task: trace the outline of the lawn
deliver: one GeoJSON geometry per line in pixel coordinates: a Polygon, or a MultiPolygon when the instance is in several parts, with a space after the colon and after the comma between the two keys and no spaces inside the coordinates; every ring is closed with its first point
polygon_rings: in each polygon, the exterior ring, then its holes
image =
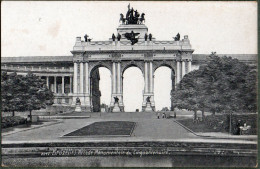
{"type": "Polygon", "coordinates": [[[63,136],[131,136],[135,126],[135,122],[125,121],[104,121],[102,122],[96,122],[84,127],[63,136]]]}
{"type": "Polygon", "coordinates": [[[225,127],[212,126],[207,125],[207,123],[203,122],[199,122],[195,123],[194,124],[193,119],[181,119],[176,121],[178,121],[178,122],[195,132],[226,132],[225,129],[225,127]]]}

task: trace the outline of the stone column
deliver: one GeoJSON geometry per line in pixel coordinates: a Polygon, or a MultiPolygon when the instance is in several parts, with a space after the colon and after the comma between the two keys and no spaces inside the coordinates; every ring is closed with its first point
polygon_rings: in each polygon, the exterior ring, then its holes
{"type": "Polygon", "coordinates": [[[148,91],[148,68],[147,64],[149,63],[145,62],[145,72],[144,70],[145,74],[145,90],[144,90],[146,94],[148,91]]]}
{"type": "Polygon", "coordinates": [[[61,83],[62,87],[62,94],[66,93],[65,92],[64,85],[64,78],[66,77],[62,76],[62,85],[61,83]]]}
{"type": "Polygon", "coordinates": [[[83,82],[84,79],[83,74],[83,62],[80,62],[80,93],[83,93],[84,80],[83,82]]]}
{"type": "Polygon", "coordinates": [[[88,61],[84,63],[84,69],[85,67],[84,72],[85,78],[84,87],[85,91],[84,92],[84,103],[86,106],[86,110],[87,108],[90,112],[91,108],[90,93],[90,85],[89,70],[89,65],[88,61]]]}
{"type": "Polygon", "coordinates": [[[180,67],[180,63],[177,59],[177,66],[176,70],[177,68],[176,72],[177,76],[176,79],[176,83],[179,83],[180,81],[180,70],[181,72],[180,67]]]}
{"type": "Polygon", "coordinates": [[[113,89],[112,93],[116,93],[116,65],[115,64],[117,63],[113,62],[113,69],[112,73],[113,79],[112,78],[113,82],[113,86],[112,84],[113,87],[113,89]]]}
{"type": "Polygon", "coordinates": [[[74,64],[74,69],[73,84],[73,93],[76,94],[78,93],[78,81],[77,83],[78,79],[78,65],[75,61],[74,64]]]}
{"type": "Polygon", "coordinates": [[[150,62],[150,72],[149,70],[150,78],[150,92],[153,93],[154,92],[153,89],[153,64],[154,63],[150,62]]]}
{"type": "Polygon", "coordinates": [[[89,70],[87,69],[89,69],[88,66],[89,66],[87,61],[86,63],[85,61],[85,73],[84,71],[85,77],[85,93],[89,93],[89,70]]]}
{"type": "Polygon", "coordinates": [[[57,79],[55,75],[54,78],[54,93],[57,93],[57,79]]]}
{"type": "Polygon", "coordinates": [[[121,67],[121,63],[119,61],[117,64],[117,93],[121,93],[121,74],[120,76],[121,69],[120,71],[121,67]]]}
{"type": "Polygon", "coordinates": [[[70,93],[73,93],[72,86],[72,76],[70,76],[70,93]]]}
{"type": "Polygon", "coordinates": [[[182,60],[182,79],[183,77],[186,73],[185,72],[185,60],[182,60]]]}
{"type": "Polygon", "coordinates": [[[46,85],[49,90],[49,76],[46,76],[46,85]]]}
{"type": "Polygon", "coordinates": [[[191,70],[192,61],[190,59],[188,62],[188,74],[191,70]]]}

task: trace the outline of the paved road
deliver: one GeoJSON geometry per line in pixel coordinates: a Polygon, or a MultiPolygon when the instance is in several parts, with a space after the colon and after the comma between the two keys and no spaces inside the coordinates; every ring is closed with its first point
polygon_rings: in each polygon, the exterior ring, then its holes
{"type": "Polygon", "coordinates": [[[97,121],[111,121],[116,120],[121,121],[132,121],[137,123],[136,127],[131,137],[106,137],[106,139],[117,140],[127,140],[138,139],[142,140],[157,139],[174,139],[174,140],[190,138],[190,139],[194,139],[197,137],[180,126],[171,119],[157,119],[156,114],[154,113],[135,112],[133,113],[101,113],[101,118],[99,113],[94,114],[94,113],[91,114],[91,118],[85,119],[63,119],[61,123],[56,124],[49,126],[45,126],[40,128],[34,129],[12,134],[7,136],[3,136],[2,139],[4,141],[40,141],[74,141],[81,140],[79,141],[88,140],[102,140],[105,138],[97,137],[73,138],[65,138],[61,136],[71,132],[97,121]]]}

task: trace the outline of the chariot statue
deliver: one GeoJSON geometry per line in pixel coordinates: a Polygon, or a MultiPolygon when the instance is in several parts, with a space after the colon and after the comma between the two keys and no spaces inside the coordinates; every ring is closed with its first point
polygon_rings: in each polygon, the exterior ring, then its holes
{"type": "Polygon", "coordinates": [[[146,14],[142,13],[141,16],[141,18],[139,13],[138,11],[133,9],[134,8],[130,8],[130,3],[128,6],[128,10],[126,14],[126,15],[125,19],[124,16],[121,12],[120,17],[119,23],[120,21],[123,24],[142,24],[145,20],[144,15],[146,14]]]}

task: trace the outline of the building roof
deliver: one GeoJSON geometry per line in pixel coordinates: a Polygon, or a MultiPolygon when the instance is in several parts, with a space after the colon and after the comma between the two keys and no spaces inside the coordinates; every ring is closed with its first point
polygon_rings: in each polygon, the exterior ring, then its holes
{"type": "Polygon", "coordinates": [[[4,63],[23,63],[28,62],[28,63],[45,62],[73,62],[73,56],[23,56],[19,57],[1,57],[1,62],[4,63]]]}

